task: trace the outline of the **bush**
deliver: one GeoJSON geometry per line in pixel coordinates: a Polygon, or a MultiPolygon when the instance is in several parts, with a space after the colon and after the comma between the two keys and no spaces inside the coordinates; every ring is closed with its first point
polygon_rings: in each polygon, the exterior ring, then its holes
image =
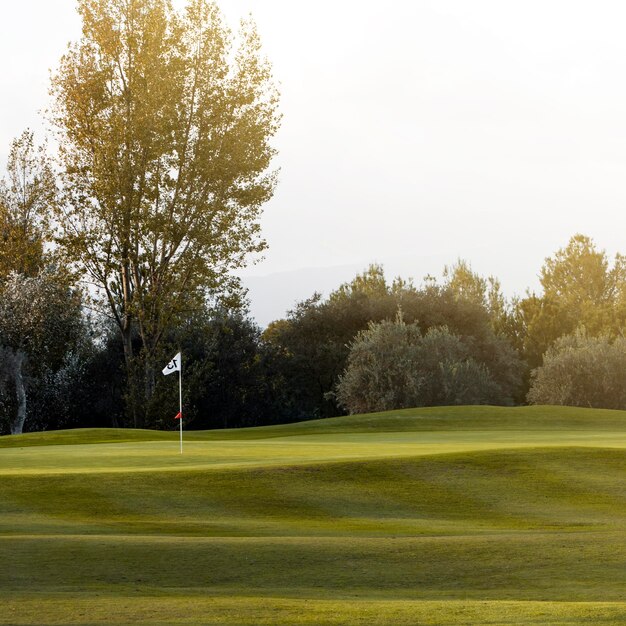
{"type": "Polygon", "coordinates": [[[527,398],[531,404],[551,404],[599,408],[626,409],[626,339],[619,338],[612,342],[607,336],[588,337],[583,329],[574,334],[561,337],[545,353],[542,366],[533,370],[531,377],[531,385],[527,398]]]}
{"type": "MultiPolygon", "coordinates": [[[[379,411],[419,406],[470,404],[509,404],[514,390],[500,383],[480,357],[472,342],[452,333],[445,327],[432,327],[423,335],[417,323],[406,324],[399,315],[396,320],[370,324],[368,329],[359,333],[351,346],[346,368],[336,388],[338,403],[352,413],[379,411]]],[[[509,377],[519,382],[519,362],[509,353],[509,366],[518,371],[518,375],[509,377]]],[[[507,354],[512,350],[503,342],[497,345],[507,354]]],[[[507,359],[497,359],[500,364],[507,359]]]]}

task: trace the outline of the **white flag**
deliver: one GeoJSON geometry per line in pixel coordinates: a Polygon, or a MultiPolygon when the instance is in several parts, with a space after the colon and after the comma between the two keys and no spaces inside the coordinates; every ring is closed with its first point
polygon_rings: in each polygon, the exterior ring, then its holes
{"type": "Polygon", "coordinates": [[[179,352],[166,366],[162,371],[163,374],[166,375],[176,371],[181,371],[181,353],[179,352]]]}

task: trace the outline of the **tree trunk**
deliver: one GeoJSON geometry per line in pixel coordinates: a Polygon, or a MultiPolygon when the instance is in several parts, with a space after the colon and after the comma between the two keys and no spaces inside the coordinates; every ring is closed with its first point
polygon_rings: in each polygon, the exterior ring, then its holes
{"type": "Polygon", "coordinates": [[[26,419],[27,401],[26,390],[22,370],[25,358],[25,354],[19,350],[14,355],[12,361],[12,374],[15,384],[17,404],[17,414],[15,419],[11,425],[11,434],[22,434],[24,424],[26,419]]]}
{"type": "Polygon", "coordinates": [[[144,363],[144,397],[147,409],[152,398],[153,397],[156,384],[156,376],[155,367],[151,357],[146,355],[144,363]]]}
{"type": "Polygon", "coordinates": [[[132,420],[133,428],[142,428],[144,421],[142,417],[142,412],[139,407],[138,378],[137,363],[133,352],[132,337],[132,328],[129,320],[125,320],[125,324],[121,329],[125,367],[127,378],[127,385],[126,400],[128,413],[132,420]]]}

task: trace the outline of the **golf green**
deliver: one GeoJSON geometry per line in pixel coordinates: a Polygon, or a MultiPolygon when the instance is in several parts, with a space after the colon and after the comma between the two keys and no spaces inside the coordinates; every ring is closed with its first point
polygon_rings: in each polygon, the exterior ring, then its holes
{"type": "Polygon", "coordinates": [[[185,433],[184,453],[178,453],[178,433],[123,430],[78,430],[0,437],[0,624],[571,624],[626,623],[626,412],[550,407],[446,407],[408,410],[253,429],[185,433]]]}

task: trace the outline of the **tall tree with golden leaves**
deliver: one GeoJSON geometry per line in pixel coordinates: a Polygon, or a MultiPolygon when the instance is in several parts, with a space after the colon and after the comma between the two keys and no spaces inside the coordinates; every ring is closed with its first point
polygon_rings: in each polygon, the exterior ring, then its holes
{"type": "MultiPolygon", "coordinates": [[[[83,24],[81,39],[70,46],[51,82],[54,105],[50,116],[58,132],[64,196],[58,215],[61,243],[69,260],[82,269],[97,289],[122,334],[127,368],[130,373],[137,353],[133,346],[133,335],[140,337],[140,355],[144,368],[145,397],[150,398],[154,383],[154,359],[159,342],[181,312],[201,300],[206,290],[223,288],[231,271],[243,265],[248,254],[264,249],[259,226],[260,209],[272,197],[277,177],[270,167],[275,152],[270,142],[279,127],[278,96],[269,64],[261,54],[259,37],[252,22],[243,22],[236,38],[226,26],[217,5],[207,0],[191,0],[183,12],[175,12],[168,0],[79,0],[78,8],[83,24]]],[[[140,412],[136,414],[135,425],[142,425],[140,412]]]]}

